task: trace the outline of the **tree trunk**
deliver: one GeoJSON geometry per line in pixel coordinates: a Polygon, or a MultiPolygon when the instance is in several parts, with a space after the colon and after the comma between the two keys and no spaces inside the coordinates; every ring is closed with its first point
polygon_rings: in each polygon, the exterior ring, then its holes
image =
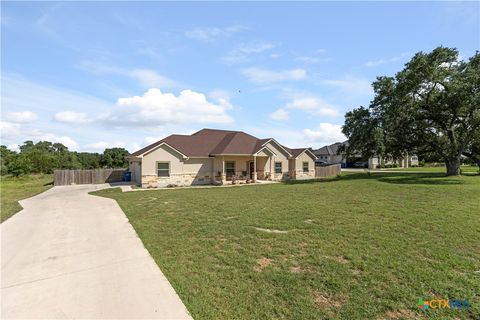
{"type": "Polygon", "coordinates": [[[449,159],[445,160],[447,172],[447,176],[455,176],[460,174],[460,166],[461,160],[460,162],[460,157],[455,157],[457,158],[449,159]]]}

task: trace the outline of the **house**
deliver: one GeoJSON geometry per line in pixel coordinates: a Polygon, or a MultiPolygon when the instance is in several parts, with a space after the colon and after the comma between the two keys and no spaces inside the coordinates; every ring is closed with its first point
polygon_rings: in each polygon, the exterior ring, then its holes
{"type": "Polygon", "coordinates": [[[342,163],[343,157],[342,155],[338,155],[338,147],[344,143],[342,143],[338,142],[331,145],[322,147],[322,148],[315,150],[313,150],[313,152],[316,156],[318,159],[323,160],[329,163],[335,164],[342,163]]]}
{"type": "Polygon", "coordinates": [[[282,145],[273,138],[261,139],[240,131],[233,131],[209,129],[203,129],[190,135],[171,135],[133,153],[127,157],[133,181],[143,187],[162,187],[170,185],[184,186],[188,185],[221,184],[233,179],[242,180],[269,180],[276,181],[294,179],[308,179],[316,177],[314,164],[315,156],[308,148],[291,149],[282,145]]]}
{"type": "Polygon", "coordinates": [[[338,152],[339,147],[343,145],[348,145],[348,141],[343,142],[339,142],[329,145],[323,147],[312,151],[318,159],[326,161],[333,164],[341,164],[342,168],[353,167],[355,163],[364,163],[370,169],[376,169],[382,161],[384,165],[385,164],[395,164],[400,167],[418,166],[418,157],[415,155],[410,155],[402,159],[398,159],[394,161],[393,159],[383,159],[383,160],[379,157],[372,157],[368,159],[364,159],[361,155],[355,155],[348,159],[344,158],[343,155],[339,155],[338,152]]]}

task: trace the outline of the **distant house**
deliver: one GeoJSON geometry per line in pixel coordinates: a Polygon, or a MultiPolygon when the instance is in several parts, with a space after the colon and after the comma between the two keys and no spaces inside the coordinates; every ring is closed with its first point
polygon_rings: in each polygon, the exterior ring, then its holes
{"type": "Polygon", "coordinates": [[[318,159],[334,164],[342,163],[342,160],[344,160],[342,155],[337,154],[339,146],[341,146],[343,143],[338,142],[331,145],[328,145],[316,150],[313,150],[313,152],[316,156],[318,159]]]}
{"type": "MultiPolygon", "coordinates": [[[[343,145],[348,145],[348,141],[343,142],[339,142],[319,148],[320,149],[313,150],[313,152],[318,159],[326,161],[333,164],[341,164],[342,168],[354,167],[356,163],[363,164],[369,168],[373,169],[377,168],[382,161],[379,157],[373,157],[368,159],[364,159],[361,155],[355,155],[348,159],[344,158],[343,155],[338,155],[338,148],[343,145]]],[[[395,161],[391,159],[384,159],[383,164],[395,164],[399,167],[418,166],[418,157],[414,154],[403,159],[399,159],[395,161]]]]}
{"type": "Polygon", "coordinates": [[[133,153],[127,158],[129,162],[129,169],[132,173],[132,180],[144,187],[161,187],[173,184],[179,186],[225,183],[231,179],[246,180],[269,180],[308,179],[316,177],[314,164],[315,156],[309,148],[289,149],[272,138],[260,139],[240,131],[234,131],[207,129],[203,129],[191,135],[171,135],[133,153]]]}

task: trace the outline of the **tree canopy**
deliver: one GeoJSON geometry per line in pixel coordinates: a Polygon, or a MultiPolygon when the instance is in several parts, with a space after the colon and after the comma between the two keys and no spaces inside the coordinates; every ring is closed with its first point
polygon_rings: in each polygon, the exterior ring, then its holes
{"type": "Polygon", "coordinates": [[[381,76],[373,83],[374,97],[368,108],[360,107],[347,113],[343,132],[350,142],[346,148],[345,153],[361,152],[365,156],[377,155],[399,159],[407,154],[420,154],[425,153],[436,154],[444,160],[447,168],[447,175],[458,175],[462,155],[477,158],[480,135],[480,56],[479,51],[467,61],[460,61],[458,51],[452,48],[438,47],[429,53],[419,52],[393,77],[381,76]]]}
{"type": "Polygon", "coordinates": [[[123,148],[116,148],[106,149],[103,154],[83,152],[75,152],[69,151],[67,147],[60,143],[54,143],[46,141],[42,141],[35,143],[31,141],[26,141],[19,148],[19,152],[12,151],[5,146],[0,146],[0,167],[2,175],[10,174],[16,176],[32,173],[51,173],[56,169],[85,169],[108,168],[124,168],[128,166],[126,158],[129,154],[127,150],[123,148]]]}

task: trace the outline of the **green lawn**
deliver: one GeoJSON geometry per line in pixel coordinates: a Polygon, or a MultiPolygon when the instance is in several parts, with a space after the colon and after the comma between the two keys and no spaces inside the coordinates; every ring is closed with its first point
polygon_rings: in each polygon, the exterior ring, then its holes
{"type": "MultiPolygon", "coordinates": [[[[420,167],[398,168],[391,168],[381,169],[379,170],[396,171],[402,171],[413,172],[411,171],[420,172],[431,172],[446,173],[446,169],[444,165],[439,167],[420,167]]],[[[478,174],[479,170],[478,166],[461,166],[461,170],[462,174],[478,174]]]]}
{"type": "Polygon", "coordinates": [[[474,318],[480,314],[480,176],[446,177],[439,173],[353,173],[322,182],[219,188],[144,191],[123,193],[118,188],[101,191],[94,194],[116,199],[157,263],[170,281],[195,319],[405,319],[409,318],[460,319],[474,318]],[[419,298],[455,298],[468,299],[472,307],[466,310],[448,309],[421,311],[416,306],[419,298]]]}
{"type": "Polygon", "coordinates": [[[0,197],[1,201],[0,214],[0,222],[4,221],[22,209],[18,201],[22,199],[28,198],[44,191],[53,186],[53,180],[52,175],[30,175],[16,178],[14,177],[6,177],[2,176],[0,182],[0,197]]]}

